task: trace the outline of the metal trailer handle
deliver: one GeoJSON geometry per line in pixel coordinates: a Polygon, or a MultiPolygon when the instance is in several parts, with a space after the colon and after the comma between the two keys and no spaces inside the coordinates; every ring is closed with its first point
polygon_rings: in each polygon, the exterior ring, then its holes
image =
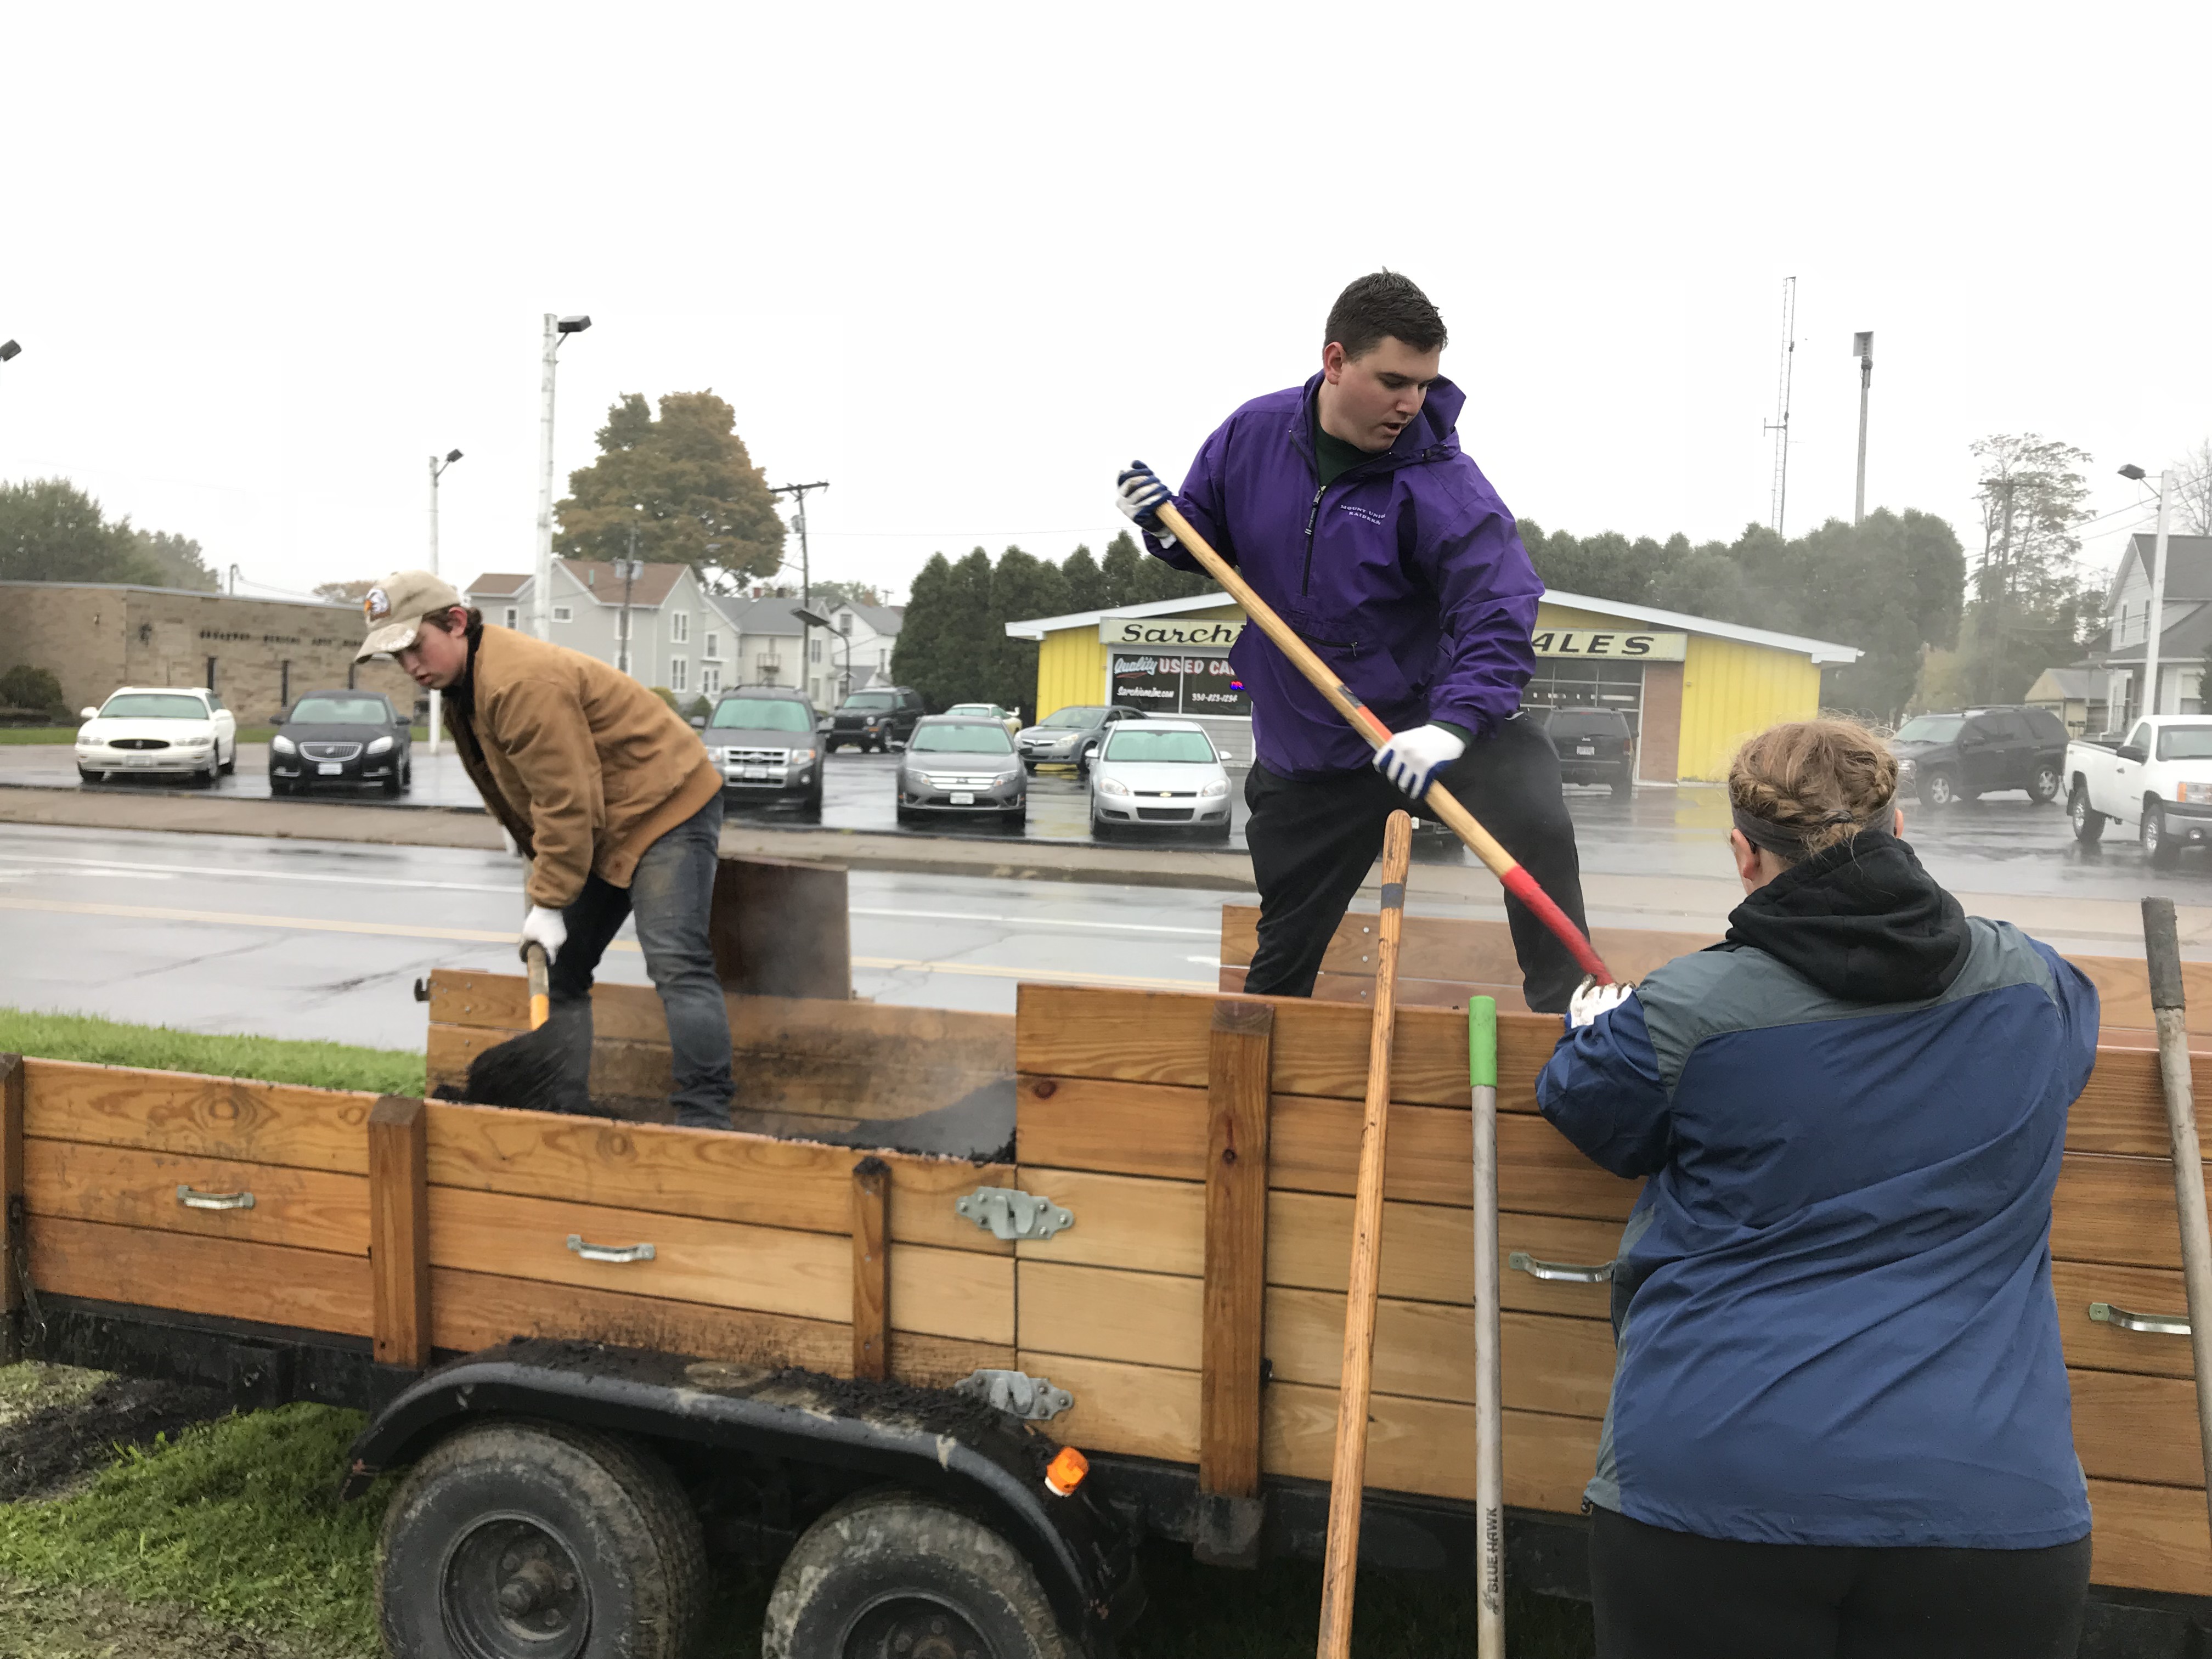
{"type": "Polygon", "coordinates": [[[2188,1316],[2140,1314],[2101,1302],[2088,1304],[2087,1315],[2090,1320],[2127,1330],[2163,1335],[2189,1337],[2193,1328],[2188,1316]]]}
{"type": "Polygon", "coordinates": [[[1541,1281],[1590,1284],[1610,1282],[1616,1265],[1611,1261],[1593,1265],[1557,1263],[1536,1259],[1525,1251],[1515,1251],[1509,1255],[1507,1264],[1510,1269],[1522,1271],[1541,1281]]]}
{"type": "Polygon", "coordinates": [[[566,1240],[566,1248],[586,1261],[617,1264],[653,1261],[656,1255],[654,1245],[648,1242],[624,1247],[605,1246],[586,1243],[580,1235],[570,1234],[566,1240]]]}
{"type": "Polygon", "coordinates": [[[180,1183],[176,1189],[176,1200],[180,1206],[190,1209],[216,1211],[245,1210],[255,1207],[255,1196],[250,1190],[217,1193],[202,1193],[188,1184],[180,1183]]]}

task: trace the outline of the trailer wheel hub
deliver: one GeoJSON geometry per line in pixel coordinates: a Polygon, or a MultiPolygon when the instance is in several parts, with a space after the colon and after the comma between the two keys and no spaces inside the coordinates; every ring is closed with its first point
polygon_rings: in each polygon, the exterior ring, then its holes
{"type": "Polygon", "coordinates": [[[877,1605],[859,1620],[846,1642],[842,1659],[994,1659],[994,1650],[966,1620],[942,1604],[917,1598],[902,1597],[877,1605]]]}
{"type": "Polygon", "coordinates": [[[579,1567],[564,1541],[531,1520],[510,1514],[482,1521],[460,1540],[449,1557],[444,1585],[447,1629],[471,1659],[575,1659],[581,1652],[590,1630],[590,1598],[579,1567]]]}

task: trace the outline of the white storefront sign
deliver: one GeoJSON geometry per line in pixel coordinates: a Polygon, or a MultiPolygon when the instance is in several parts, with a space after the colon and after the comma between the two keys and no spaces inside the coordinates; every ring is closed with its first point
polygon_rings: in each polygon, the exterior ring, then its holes
{"type": "Polygon", "coordinates": [[[1243,618],[1206,618],[1195,619],[1121,617],[1101,620],[1098,635],[1103,643],[1110,646],[1147,647],[1156,651],[1224,653],[1235,643],[1246,624],[1243,618]]]}
{"type": "Polygon", "coordinates": [[[1686,634],[1607,630],[1541,629],[1533,635],[1534,652],[1540,658],[1597,658],[1639,661],[1682,661],[1686,658],[1686,634]]]}

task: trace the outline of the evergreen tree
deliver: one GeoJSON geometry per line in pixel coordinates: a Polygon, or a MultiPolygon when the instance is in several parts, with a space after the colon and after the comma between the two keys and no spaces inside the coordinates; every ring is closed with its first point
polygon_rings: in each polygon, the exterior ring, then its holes
{"type": "Polygon", "coordinates": [[[1108,546],[1100,565],[1102,592],[1100,609],[1112,609],[1134,603],[1142,565],[1148,562],[1139,551],[1133,538],[1126,531],[1116,535],[1108,546]]]}
{"type": "Polygon", "coordinates": [[[981,696],[1009,709],[1033,713],[1036,704],[1039,641],[1007,637],[1004,628],[1007,622],[1063,614],[1069,611],[1065,576],[1060,568],[1034,557],[1018,547],[1008,547],[992,575],[992,613],[994,637],[988,690],[981,696]]]}
{"type": "Polygon", "coordinates": [[[1083,612],[1105,608],[1105,582],[1097,561],[1086,545],[1079,545],[1060,566],[1066,590],[1066,605],[1067,612],[1083,612]]]}
{"type": "Polygon", "coordinates": [[[937,690],[945,680],[945,663],[953,611],[951,565],[941,552],[934,554],[914,580],[902,623],[893,648],[890,670],[894,683],[914,689],[921,693],[927,708],[937,708],[955,699],[937,697],[937,690]]]}

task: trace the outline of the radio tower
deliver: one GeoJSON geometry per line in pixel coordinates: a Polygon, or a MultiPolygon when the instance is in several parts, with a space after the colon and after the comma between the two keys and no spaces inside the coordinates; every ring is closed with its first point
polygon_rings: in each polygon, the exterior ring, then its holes
{"type": "Polygon", "coordinates": [[[1792,369],[1794,356],[1794,314],[1796,276],[1785,277],[1784,290],[1783,339],[1776,420],[1768,423],[1765,429],[1775,434],[1775,457],[1771,499],[1771,522],[1778,535],[1784,533],[1785,509],[1792,369]]]}

